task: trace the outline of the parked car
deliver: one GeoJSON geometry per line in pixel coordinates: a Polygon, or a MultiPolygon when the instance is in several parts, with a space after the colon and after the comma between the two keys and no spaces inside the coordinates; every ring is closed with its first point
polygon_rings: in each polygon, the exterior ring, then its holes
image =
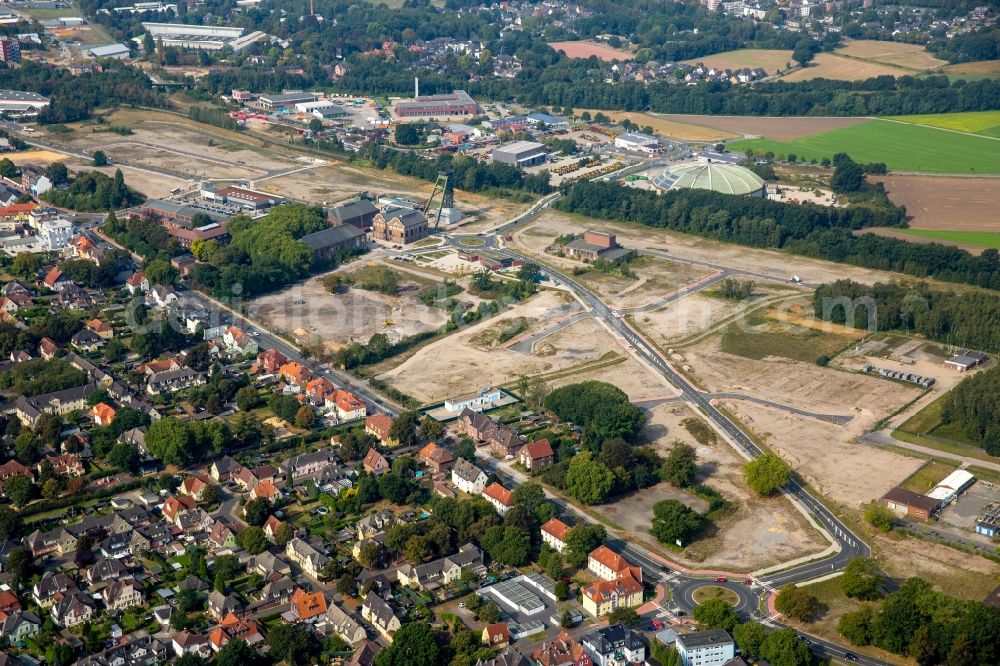
{"type": "Polygon", "coordinates": [[[858,661],[858,657],[852,653],[847,652],[844,656],[845,660],[853,662],[857,662],[858,661]]]}
{"type": "Polygon", "coordinates": [[[729,580],[725,577],[717,577],[714,582],[719,583],[725,583],[729,580]]]}

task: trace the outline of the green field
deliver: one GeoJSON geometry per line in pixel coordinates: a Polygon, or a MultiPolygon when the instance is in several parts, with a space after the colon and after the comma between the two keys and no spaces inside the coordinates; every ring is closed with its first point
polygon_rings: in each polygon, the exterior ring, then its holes
{"type": "Polygon", "coordinates": [[[990,248],[1000,249],[1000,232],[951,231],[945,230],[931,230],[906,228],[898,230],[903,234],[924,238],[949,242],[961,245],[975,245],[990,248]]]}
{"type": "Polygon", "coordinates": [[[728,143],[727,148],[732,152],[741,152],[750,149],[760,152],[772,152],[777,155],[795,154],[800,161],[832,157],[836,152],[848,153],[854,160],[862,163],[883,162],[893,171],[937,173],[1000,173],[1000,141],[980,136],[944,131],[937,128],[886,120],[873,120],[866,123],[841,128],[789,141],[776,141],[768,139],[751,139],[728,143]]]}
{"type": "Polygon", "coordinates": [[[961,113],[897,116],[892,119],[919,125],[941,128],[993,137],[1000,138],[1000,111],[984,111],[980,112],[965,112],[961,113]]]}

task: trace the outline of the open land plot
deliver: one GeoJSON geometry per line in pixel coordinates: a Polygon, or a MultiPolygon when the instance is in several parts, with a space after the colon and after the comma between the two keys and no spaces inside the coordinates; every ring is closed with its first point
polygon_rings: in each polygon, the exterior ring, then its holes
{"type": "Polygon", "coordinates": [[[815,358],[822,355],[826,338],[819,338],[815,348],[801,354],[797,348],[797,332],[781,333],[769,330],[759,336],[766,340],[748,348],[725,349],[725,333],[713,335],[673,356],[706,390],[714,392],[736,392],[813,412],[856,416],[852,423],[872,424],[922,394],[920,389],[871,375],[843,371],[815,365],[815,358]],[[799,360],[792,356],[809,355],[809,360],[799,360]]]}
{"type": "Polygon", "coordinates": [[[626,393],[632,403],[655,402],[676,397],[679,393],[674,387],[670,386],[662,376],[652,371],[628,354],[612,364],[594,363],[578,371],[568,371],[557,374],[555,378],[546,380],[546,384],[553,389],[569,384],[592,380],[612,383],[626,393]]]}
{"type": "Polygon", "coordinates": [[[89,47],[95,44],[106,44],[112,40],[104,27],[98,24],[80,26],[79,28],[66,28],[49,30],[48,32],[53,35],[64,41],[74,41],[86,47],[89,47]]]}
{"type": "Polygon", "coordinates": [[[504,312],[423,347],[380,377],[400,390],[424,402],[433,402],[465,393],[485,384],[502,385],[516,380],[518,376],[543,374],[597,361],[612,352],[621,353],[622,347],[593,319],[585,318],[545,338],[543,342],[535,346],[533,353],[523,353],[510,348],[516,339],[501,348],[483,347],[482,332],[500,325],[506,320],[524,317],[532,324],[530,330],[537,330],[577,311],[578,305],[563,291],[545,290],[525,302],[513,305],[504,312]]]}
{"type": "Polygon", "coordinates": [[[253,168],[220,163],[169,150],[135,142],[120,142],[102,149],[114,162],[127,162],[135,165],[152,167],[189,175],[194,178],[213,179],[251,179],[264,175],[263,171],[253,168]]]}
{"type": "MultiPolygon", "coordinates": [[[[708,567],[749,571],[821,551],[829,545],[824,538],[790,502],[781,497],[758,499],[745,484],[742,474],[743,460],[730,445],[720,440],[713,444],[699,444],[681,423],[686,419],[699,417],[685,404],[669,403],[649,409],[647,425],[641,436],[643,441],[665,457],[677,441],[693,446],[698,455],[699,480],[717,490],[734,506],[734,510],[717,520],[714,533],[691,544],[680,554],[671,552],[670,557],[690,566],[708,567]]],[[[703,510],[705,505],[697,505],[698,499],[667,484],[661,484],[601,508],[609,518],[647,542],[653,541],[648,532],[654,502],[675,497],[697,510],[703,510]]]]}
{"type": "Polygon", "coordinates": [[[792,466],[812,486],[835,502],[858,508],[879,497],[914,473],[922,464],[921,460],[892,452],[859,444],[852,440],[865,429],[856,425],[858,420],[845,427],[770,409],[743,401],[725,401],[724,406],[747,428],[761,438],[768,447],[774,450],[792,466]]]}
{"type": "MultiPolygon", "coordinates": [[[[712,271],[688,264],[643,255],[628,264],[630,270],[636,275],[632,278],[625,278],[595,270],[578,275],[577,279],[596,292],[612,307],[624,309],[648,306],[687,286],[695,284],[713,275],[712,271]]],[[[582,267],[587,267],[581,262],[576,262],[582,267]]]]}
{"type": "Polygon", "coordinates": [[[866,284],[889,281],[898,278],[899,274],[810,259],[774,250],[762,250],[635,224],[616,223],[548,209],[532,222],[517,229],[512,235],[510,247],[558,268],[569,270],[581,264],[573,260],[559,258],[544,253],[544,248],[549,246],[556,236],[572,233],[581,233],[588,229],[605,230],[616,234],[619,243],[628,248],[668,251],[673,255],[754,273],[772,275],[777,279],[786,279],[798,274],[807,283],[825,283],[847,278],[866,284]]]}
{"type": "Polygon", "coordinates": [[[700,125],[740,135],[762,137],[782,141],[792,140],[819,133],[860,124],[867,122],[868,118],[822,117],[774,117],[752,116],[718,116],[683,114],[658,114],[663,118],[683,124],[700,125]]]}
{"type": "Polygon", "coordinates": [[[862,124],[833,130],[789,141],[755,139],[732,142],[728,146],[732,152],[741,152],[747,149],[784,155],[794,153],[801,160],[829,158],[840,151],[846,153],[859,162],[883,162],[894,171],[965,174],[984,173],[1000,173],[1000,141],[989,138],[923,126],[880,119],[875,119],[862,124]]]}
{"type": "Polygon", "coordinates": [[[949,63],[935,57],[925,49],[923,45],[873,40],[850,40],[842,47],[834,51],[836,54],[882,64],[920,70],[930,70],[939,68],[949,63]]]}
{"type": "MultiPolygon", "coordinates": [[[[442,309],[425,306],[415,297],[427,284],[404,274],[402,278],[400,295],[392,296],[352,287],[339,294],[330,294],[323,285],[323,276],[311,278],[282,291],[259,298],[249,303],[247,307],[252,317],[265,323],[278,332],[289,333],[300,339],[309,341],[316,340],[333,350],[352,342],[365,342],[375,333],[384,333],[393,341],[415,334],[437,329],[447,320],[447,313],[442,309]]],[[[360,268],[356,262],[337,272],[349,273],[360,268]]]]}
{"type": "Polygon", "coordinates": [[[870,178],[882,183],[893,202],[907,208],[909,228],[900,231],[927,230],[956,232],[1000,232],[1000,218],[995,214],[1000,205],[1000,182],[995,178],[932,177],[915,175],[890,174],[870,178]]]}
{"type": "Polygon", "coordinates": [[[562,51],[570,58],[587,58],[594,56],[603,61],[628,61],[636,59],[634,54],[626,50],[614,48],[606,44],[584,40],[552,42],[548,45],[555,51],[562,51]]]}
{"type": "Polygon", "coordinates": [[[870,232],[885,236],[893,237],[916,242],[938,243],[955,246],[976,254],[987,248],[1000,249],[1000,232],[981,232],[913,229],[873,228],[870,232]]]}
{"type": "Polygon", "coordinates": [[[891,117],[891,119],[916,124],[1000,138],[1000,111],[981,111],[977,112],[969,112],[896,116],[891,117]]]}
{"type": "Polygon", "coordinates": [[[99,171],[111,177],[117,169],[121,169],[128,186],[151,198],[166,197],[171,189],[186,184],[185,180],[171,177],[125,166],[94,167],[91,161],[50,150],[28,150],[3,155],[20,167],[28,164],[45,166],[54,162],[64,162],[72,172],[87,171],[99,171]]]}
{"type": "Polygon", "coordinates": [[[897,77],[913,75],[913,71],[909,69],[875,62],[868,62],[840,56],[830,53],[818,53],[808,67],[797,69],[781,77],[783,81],[793,82],[810,80],[820,78],[847,81],[859,81],[874,77],[889,75],[897,77]]]}
{"type": "Polygon", "coordinates": [[[633,112],[611,111],[595,109],[576,109],[577,114],[587,111],[593,116],[597,113],[601,113],[617,123],[627,119],[641,127],[649,126],[657,133],[666,137],[680,140],[696,142],[713,142],[732,138],[738,135],[729,131],[699,124],[680,122],[663,114],[640,112],[633,112]]]}
{"type": "Polygon", "coordinates": [[[772,49],[740,49],[731,51],[723,52],[682,61],[683,63],[693,65],[702,64],[710,68],[721,68],[735,70],[745,68],[762,68],[769,74],[773,74],[779,70],[785,70],[791,61],[792,50],[772,49]]]}

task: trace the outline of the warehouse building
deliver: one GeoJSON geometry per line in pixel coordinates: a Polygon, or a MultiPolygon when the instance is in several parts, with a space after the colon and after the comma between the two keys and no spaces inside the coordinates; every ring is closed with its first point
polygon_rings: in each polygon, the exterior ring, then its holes
{"type": "Polygon", "coordinates": [[[500,145],[492,151],[493,161],[512,165],[521,168],[529,167],[544,163],[547,159],[548,152],[544,144],[528,141],[516,141],[500,145]]]}
{"type": "Polygon", "coordinates": [[[321,119],[345,117],[348,112],[340,105],[327,100],[315,100],[317,101],[304,102],[295,104],[295,110],[299,113],[309,114],[321,119]]]}
{"type": "Polygon", "coordinates": [[[365,232],[349,224],[343,224],[306,235],[299,239],[313,250],[318,260],[329,260],[342,251],[361,248],[366,245],[365,232]]]}
{"type": "Polygon", "coordinates": [[[281,94],[265,94],[258,97],[257,104],[262,108],[269,111],[275,111],[294,108],[299,104],[311,103],[317,101],[317,94],[300,91],[286,91],[281,94]]]}
{"type": "Polygon", "coordinates": [[[276,195],[233,186],[215,187],[210,186],[201,191],[201,195],[204,199],[241,208],[252,211],[261,210],[284,203],[285,199],[276,195]]]}
{"type": "Polygon", "coordinates": [[[93,47],[89,49],[89,53],[92,57],[97,58],[125,59],[129,57],[130,53],[129,48],[123,44],[119,43],[93,47]]]}
{"type": "Polygon", "coordinates": [[[0,90],[0,113],[8,114],[15,117],[36,116],[39,111],[49,106],[50,102],[48,98],[33,92],[5,90],[0,90]]]}
{"type": "Polygon", "coordinates": [[[928,520],[934,516],[940,506],[938,500],[898,487],[890,490],[881,498],[881,503],[898,514],[902,516],[924,520],[928,520]]]}
{"type": "Polygon", "coordinates": [[[479,109],[477,104],[465,90],[456,90],[449,94],[443,94],[423,96],[417,96],[413,99],[398,102],[395,108],[395,115],[399,118],[426,117],[459,116],[471,116],[476,114],[479,109]]]}
{"type": "Polygon", "coordinates": [[[203,50],[220,50],[228,46],[236,54],[268,36],[264,32],[256,31],[244,36],[242,27],[209,26],[165,23],[143,22],[143,27],[157,43],[166,46],[203,50]]]}
{"type": "Polygon", "coordinates": [[[640,152],[648,154],[657,154],[662,152],[663,148],[656,137],[644,134],[636,133],[630,133],[617,136],[614,143],[616,148],[632,152],[640,152]]]}
{"type": "Polygon", "coordinates": [[[359,198],[356,200],[343,203],[328,210],[327,215],[328,220],[332,225],[347,224],[352,225],[362,230],[367,231],[371,229],[375,218],[380,211],[371,201],[365,198],[359,198]]]}

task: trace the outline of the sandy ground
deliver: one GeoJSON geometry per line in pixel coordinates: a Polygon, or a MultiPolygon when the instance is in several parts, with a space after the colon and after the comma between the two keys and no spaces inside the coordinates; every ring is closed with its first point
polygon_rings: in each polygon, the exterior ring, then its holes
{"type": "Polygon", "coordinates": [[[749,429],[765,440],[766,445],[774,449],[818,491],[834,501],[856,508],[861,507],[896,486],[920,467],[924,461],[856,443],[852,440],[863,431],[857,420],[845,428],[810,418],[796,416],[742,401],[727,401],[723,404],[749,429]]]}
{"type": "Polygon", "coordinates": [[[892,273],[809,259],[771,250],[761,250],[648,227],[610,222],[548,210],[534,222],[521,228],[513,234],[511,246],[555,265],[570,266],[576,263],[566,259],[564,264],[555,258],[541,253],[558,234],[579,233],[590,228],[616,232],[619,242],[626,247],[665,250],[683,257],[766,274],[785,280],[795,273],[808,283],[825,283],[847,278],[863,283],[886,282],[898,277],[892,273]]]}
{"type": "Polygon", "coordinates": [[[54,162],[63,161],[73,172],[86,171],[99,171],[109,176],[113,176],[116,169],[121,169],[128,185],[151,198],[158,198],[167,196],[170,190],[176,187],[185,185],[187,181],[180,179],[152,173],[126,166],[94,167],[90,161],[49,150],[32,150],[13,153],[3,155],[19,166],[30,164],[37,165],[47,165],[54,162]]]}
{"type": "Polygon", "coordinates": [[[520,353],[507,348],[483,350],[477,342],[477,334],[496,326],[501,321],[525,316],[530,322],[553,322],[574,310],[575,306],[564,292],[544,291],[525,302],[517,304],[496,317],[483,321],[424,347],[396,367],[379,377],[421,401],[430,402],[466,393],[487,384],[498,385],[513,381],[520,375],[542,374],[597,360],[609,352],[621,352],[623,348],[593,319],[583,319],[555,333],[536,346],[533,354],[520,353]]]}
{"type": "Polygon", "coordinates": [[[148,145],[127,144],[119,144],[103,148],[104,152],[114,161],[126,161],[132,164],[161,168],[176,172],[187,174],[194,178],[215,179],[251,179],[265,175],[264,171],[232,164],[227,164],[201,159],[148,145]]]}
{"type": "MultiPolygon", "coordinates": [[[[741,467],[743,461],[729,445],[723,442],[705,446],[699,445],[680,422],[696,414],[683,404],[664,404],[649,410],[649,422],[644,433],[645,440],[663,455],[667,454],[675,442],[681,441],[696,448],[699,461],[699,479],[716,489],[738,508],[718,521],[715,533],[692,544],[680,555],[671,552],[671,557],[693,566],[712,567],[751,570],[823,550],[827,544],[823,538],[790,503],[781,498],[762,500],[753,496],[743,481],[741,467]]],[[[652,539],[646,534],[654,502],[673,496],[701,511],[704,507],[697,498],[673,489],[666,483],[602,508],[611,519],[637,534],[643,534],[647,542],[652,539]]]]}
{"type": "Polygon", "coordinates": [[[629,61],[635,59],[635,55],[628,51],[614,48],[604,44],[583,40],[578,41],[565,41],[548,43],[550,47],[557,51],[563,51],[569,58],[587,58],[594,56],[603,61],[629,61]]]}
{"type": "Polygon", "coordinates": [[[947,66],[943,68],[944,72],[950,74],[965,74],[983,76],[995,76],[1000,74],[1000,60],[985,61],[962,63],[947,66]]]}
{"type": "Polygon", "coordinates": [[[47,165],[54,162],[67,160],[68,156],[54,151],[38,149],[40,150],[32,150],[4,153],[3,158],[9,159],[17,165],[36,164],[47,165]]]}
{"type": "Polygon", "coordinates": [[[893,202],[906,207],[910,226],[919,229],[978,231],[1000,231],[1000,218],[995,214],[1000,204],[1000,179],[989,178],[933,177],[894,174],[874,177],[884,184],[893,202]]]}
{"type": "MultiPolygon", "coordinates": [[[[424,287],[408,282],[403,283],[404,288],[400,296],[391,296],[352,287],[342,294],[331,294],[324,288],[321,275],[295,285],[286,290],[257,299],[247,305],[253,317],[265,322],[276,331],[292,333],[301,338],[312,339],[318,337],[331,350],[348,343],[358,341],[365,342],[376,332],[386,333],[393,342],[409,335],[435,329],[443,325],[447,318],[446,312],[439,308],[430,308],[419,302],[414,296],[424,287]]],[[[348,266],[349,270],[361,266],[348,266]]]]}
{"type": "Polygon", "coordinates": [[[866,122],[868,118],[824,117],[773,117],[751,116],[721,116],[670,114],[663,117],[677,122],[702,125],[741,135],[759,136],[782,141],[792,140],[818,133],[866,122]]]}
{"type": "MultiPolygon", "coordinates": [[[[637,276],[633,278],[622,278],[597,271],[590,271],[576,278],[600,294],[605,302],[612,307],[622,309],[642,307],[653,304],[679,289],[696,283],[712,275],[711,271],[687,264],[650,257],[644,257],[629,266],[637,276]]],[[[577,266],[585,264],[573,261],[577,266]]]]}
{"type": "Polygon", "coordinates": [[[964,553],[947,546],[914,538],[897,539],[890,536],[875,535],[873,545],[880,555],[879,563],[885,572],[900,580],[916,575],[931,581],[940,589],[952,595],[981,601],[992,589],[1000,572],[1000,564],[984,558],[964,553]]]}
{"type": "Polygon", "coordinates": [[[913,75],[912,71],[898,67],[871,62],[866,62],[851,58],[847,58],[828,53],[818,53],[808,67],[796,70],[782,77],[781,80],[792,82],[822,78],[834,80],[857,81],[884,75],[891,75],[896,77],[913,75]]]}
{"type": "Polygon", "coordinates": [[[935,69],[948,64],[948,62],[934,57],[922,45],[872,40],[849,40],[844,47],[837,49],[835,53],[885,64],[892,66],[898,66],[924,70],[935,69]]]}
{"type": "Polygon", "coordinates": [[[680,393],[666,381],[662,376],[654,373],[630,355],[622,361],[615,364],[573,373],[546,382],[550,388],[556,388],[569,384],[592,380],[610,382],[626,393],[632,402],[657,401],[667,398],[674,398],[680,393]]]}

